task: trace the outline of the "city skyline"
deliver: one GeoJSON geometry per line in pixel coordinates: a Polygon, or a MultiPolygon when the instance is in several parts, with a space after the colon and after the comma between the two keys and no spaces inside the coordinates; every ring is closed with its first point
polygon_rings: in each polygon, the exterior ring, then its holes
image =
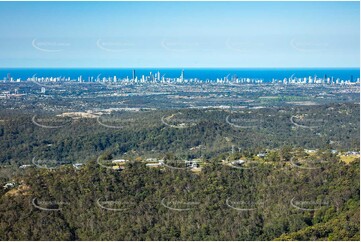
{"type": "Polygon", "coordinates": [[[340,85],[349,84],[351,85],[360,83],[360,78],[350,73],[350,78],[341,78],[336,76],[324,74],[323,76],[311,75],[305,75],[297,77],[295,73],[288,77],[272,77],[272,79],[262,77],[240,76],[229,73],[223,77],[207,78],[206,79],[193,76],[186,78],[184,69],[179,70],[179,76],[173,74],[172,77],[165,77],[167,73],[164,73],[159,70],[150,72],[145,75],[144,70],[141,75],[137,75],[137,69],[131,69],[132,74],[131,77],[122,75],[122,77],[117,76],[117,74],[101,76],[103,75],[101,73],[96,76],[91,75],[84,78],[82,74],[75,77],[65,76],[43,76],[39,77],[35,74],[26,78],[12,78],[11,73],[7,73],[0,82],[17,82],[28,81],[41,85],[40,83],[75,82],[82,83],[86,82],[90,83],[117,84],[123,84],[127,85],[132,84],[169,83],[178,84],[211,83],[237,83],[254,84],[271,83],[296,84],[342,84],[340,85]]]}
{"type": "Polygon", "coordinates": [[[27,68],[36,67],[53,68],[66,67],[83,68],[87,67],[116,68],[142,68],[146,67],[163,68],[279,68],[308,68],[325,67],[332,68],[343,67],[360,68],[360,21],[359,2],[182,2],[0,2],[0,14],[7,24],[1,25],[0,49],[1,53],[0,64],[1,68],[22,67],[27,68]]]}

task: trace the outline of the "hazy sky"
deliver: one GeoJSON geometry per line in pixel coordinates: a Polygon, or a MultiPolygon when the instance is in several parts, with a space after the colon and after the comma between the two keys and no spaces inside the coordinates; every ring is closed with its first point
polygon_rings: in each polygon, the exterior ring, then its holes
{"type": "Polygon", "coordinates": [[[0,2],[0,67],[360,67],[360,19],[359,2],[141,2],[0,2]]]}

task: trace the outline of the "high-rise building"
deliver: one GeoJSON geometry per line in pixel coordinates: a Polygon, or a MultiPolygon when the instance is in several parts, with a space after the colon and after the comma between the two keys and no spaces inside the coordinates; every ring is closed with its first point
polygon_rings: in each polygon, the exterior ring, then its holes
{"type": "Polygon", "coordinates": [[[154,77],[153,79],[153,75],[151,71],[149,76],[151,81],[153,81],[154,77]]]}
{"type": "Polygon", "coordinates": [[[132,80],[135,80],[135,76],[136,76],[135,70],[133,68],[132,75],[132,80]]]}
{"type": "Polygon", "coordinates": [[[180,79],[183,83],[184,77],[184,70],[182,70],[181,73],[180,79]]]}

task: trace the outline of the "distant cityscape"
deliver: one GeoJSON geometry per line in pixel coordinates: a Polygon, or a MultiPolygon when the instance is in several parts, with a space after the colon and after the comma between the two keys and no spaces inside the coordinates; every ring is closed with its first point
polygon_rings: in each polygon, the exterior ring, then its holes
{"type": "Polygon", "coordinates": [[[133,69],[131,78],[128,76],[121,78],[115,75],[110,77],[92,76],[85,78],[80,74],[77,78],[65,77],[57,77],[53,76],[41,77],[32,76],[25,79],[17,78],[13,78],[9,72],[0,82],[19,82],[28,81],[40,83],[61,83],[66,82],[89,83],[97,83],[110,85],[119,84],[123,85],[142,84],[152,84],[156,83],[173,84],[184,84],[207,83],[234,84],[261,84],[265,83],[282,84],[319,84],[342,85],[360,84],[360,78],[358,77],[354,79],[352,75],[349,79],[343,79],[325,75],[322,77],[313,76],[301,77],[296,77],[293,75],[282,79],[274,78],[269,82],[267,82],[262,78],[238,77],[235,75],[228,75],[222,78],[211,79],[187,78],[184,77],[184,70],[182,70],[179,77],[165,77],[165,74],[162,75],[159,70],[155,73],[150,72],[148,75],[142,75],[139,79],[136,75],[136,71],[133,69]]]}

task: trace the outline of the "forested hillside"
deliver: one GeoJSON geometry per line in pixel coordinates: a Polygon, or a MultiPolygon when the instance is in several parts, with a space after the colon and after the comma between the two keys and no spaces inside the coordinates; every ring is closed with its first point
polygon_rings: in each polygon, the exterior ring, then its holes
{"type": "MultiPolygon", "coordinates": [[[[359,240],[360,175],[359,164],[359,110],[357,105],[343,105],[247,110],[230,112],[217,110],[190,110],[129,113],[125,112],[115,113],[95,119],[91,118],[64,120],[60,128],[50,129],[34,124],[31,113],[9,114],[3,116],[1,126],[1,163],[0,178],[1,184],[9,184],[0,190],[0,239],[5,240],[359,240]],[[198,160],[202,168],[192,169],[184,168],[184,160],[198,160]],[[114,166],[115,159],[122,159],[122,166],[114,166]],[[151,166],[147,163],[151,157],[158,161],[151,166]],[[120,120],[122,128],[108,128],[117,125],[120,120]],[[79,162],[84,164],[78,167],[71,165],[79,162]],[[28,164],[25,168],[18,166],[28,164]]],[[[38,113],[36,121],[44,126],[49,114],[38,113]]]]}
{"type": "Polygon", "coordinates": [[[23,185],[6,192],[2,192],[0,207],[1,220],[0,233],[2,240],[71,240],[75,239],[86,240],[235,240],[312,239],[342,239],[359,240],[359,223],[357,213],[359,208],[359,160],[346,165],[333,156],[319,169],[307,170],[292,166],[289,162],[266,162],[259,165],[254,169],[236,169],[222,165],[215,159],[199,175],[186,170],[148,168],[141,162],[129,163],[123,171],[113,171],[98,166],[95,161],[91,161],[80,170],[64,167],[54,171],[32,168],[25,171],[16,180],[23,185]]]}
{"type": "Polygon", "coordinates": [[[168,152],[186,156],[194,156],[195,152],[190,152],[190,148],[202,145],[205,149],[197,154],[208,158],[230,149],[232,145],[254,152],[278,148],[285,146],[299,147],[307,149],[316,149],[359,150],[359,106],[354,104],[331,105],[237,110],[233,111],[213,110],[176,110],[144,112],[114,112],[108,115],[103,115],[98,118],[64,119],[50,113],[28,113],[20,112],[0,113],[0,141],[0,163],[5,165],[14,164],[18,165],[30,163],[33,157],[66,161],[70,163],[83,162],[96,157],[105,151],[110,149],[120,154],[131,151],[136,152],[134,156],[139,155],[162,156],[168,152]],[[39,125],[40,121],[50,127],[57,125],[60,128],[45,128],[39,125]],[[50,119],[46,124],[45,119],[50,119]]]}

